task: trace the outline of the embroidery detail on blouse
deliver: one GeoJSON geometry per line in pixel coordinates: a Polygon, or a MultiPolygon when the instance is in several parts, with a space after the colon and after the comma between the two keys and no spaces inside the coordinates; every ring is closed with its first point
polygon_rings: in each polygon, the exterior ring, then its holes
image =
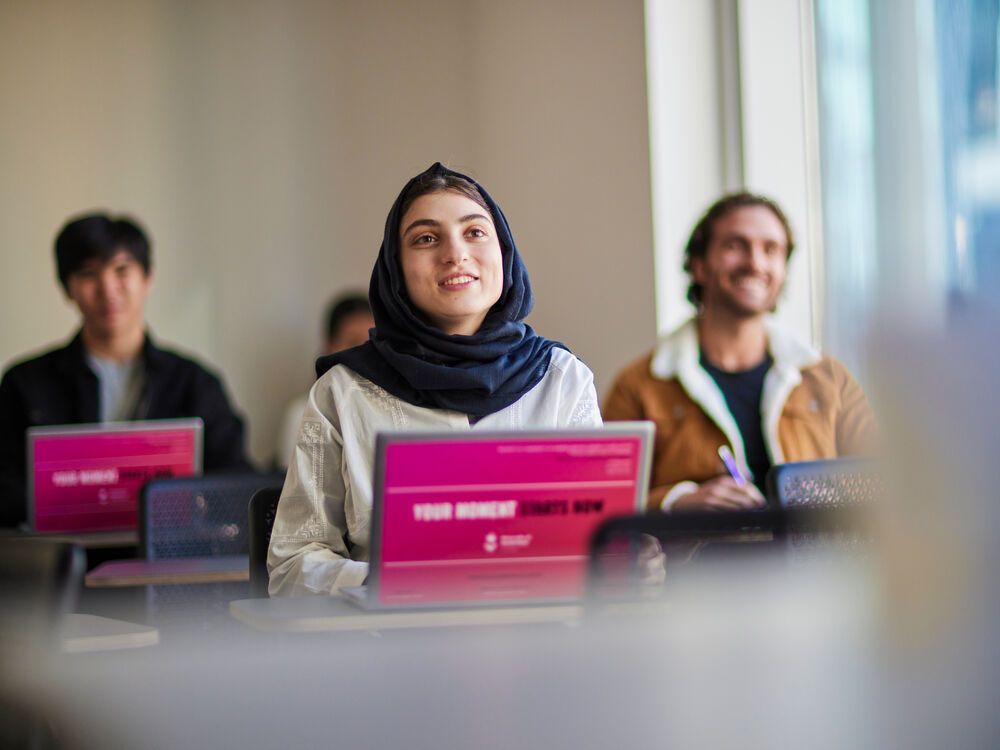
{"type": "Polygon", "coordinates": [[[590,424],[594,421],[593,417],[596,407],[596,402],[588,399],[577,403],[569,421],[570,426],[576,426],[584,424],[590,424]]]}
{"type": "Polygon", "coordinates": [[[356,381],[359,387],[379,406],[388,412],[392,418],[395,428],[399,429],[404,428],[408,425],[409,420],[398,399],[376,384],[366,379],[360,379],[356,381]]]}
{"type": "Polygon", "coordinates": [[[316,498],[321,498],[324,490],[325,466],[325,452],[321,441],[309,442],[311,476],[311,480],[313,484],[313,490],[316,498]]]}
{"type": "Polygon", "coordinates": [[[321,442],[321,424],[316,421],[304,421],[301,428],[301,442],[311,445],[316,444],[321,442]]]}
{"type": "Polygon", "coordinates": [[[326,535],[324,530],[324,526],[317,518],[313,517],[301,526],[296,538],[315,539],[325,539],[326,535]]]}

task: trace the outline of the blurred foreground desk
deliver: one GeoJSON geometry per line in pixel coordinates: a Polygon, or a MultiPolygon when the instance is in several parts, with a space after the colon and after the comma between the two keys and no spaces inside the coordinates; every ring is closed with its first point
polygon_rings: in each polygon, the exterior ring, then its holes
{"type": "Polygon", "coordinates": [[[84,592],[79,609],[90,613],[155,624],[162,630],[197,625],[204,627],[228,624],[231,620],[228,610],[229,601],[249,596],[249,561],[246,554],[220,557],[168,558],[153,560],[134,559],[110,561],[95,568],[86,575],[84,592]]]}
{"type": "Polygon", "coordinates": [[[249,559],[244,554],[235,556],[187,558],[170,558],[155,560],[119,560],[105,563],[86,574],[85,585],[90,588],[124,587],[162,585],[242,582],[249,582],[249,559]]]}
{"type": "Polygon", "coordinates": [[[582,608],[578,605],[549,605],[510,607],[485,607],[425,610],[385,611],[363,610],[340,596],[327,596],[239,600],[230,602],[230,612],[234,618],[258,630],[270,632],[320,632],[463,626],[553,623],[575,623],[580,617],[582,608]]]}
{"type": "MultiPolygon", "coordinates": [[[[868,750],[897,747],[925,750],[996,747],[995,718],[996,681],[982,657],[996,652],[995,641],[961,640],[970,630],[942,630],[940,642],[922,640],[887,655],[885,639],[907,624],[906,614],[887,611],[883,579],[862,567],[792,568],[777,558],[761,564],[712,567],[673,591],[669,607],[626,618],[586,618],[586,626],[472,627],[384,631],[385,638],[351,637],[349,633],[263,637],[226,614],[228,628],[198,629],[174,640],[165,630],[157,648],[101,654],[99,658],[38,658],[24,651],[0,661],[0,684],[34,714],[54,721],[59,742],[77,750],[211,748],[254,750],[297,747],[402,748],[409,750],[543,748],[658,750],[677,748],[868,750]],[[961,659],[973,673],[955,671],[955,680],[941,680],[941,667],[952,668],[926,645],[962,643],[961,659]],[[974,713],[957,712],[955,698],[974,713]],[[980,713],[993,723],[976,723],[980,713]]],[[[330,599],[298,600],[320,620],[338,606],[330,599]]],[[[294,600],[243,602],[233,610],[292,606],[294,600]]]]}
{"type": "Polygon", "coordinates": [[[89,614],[70,614],[65,616],[60,629],[60,639],[62,651],[69,653],[77,653],[137,648],[155,645],[159,642],[158,628],[89,614]]]}

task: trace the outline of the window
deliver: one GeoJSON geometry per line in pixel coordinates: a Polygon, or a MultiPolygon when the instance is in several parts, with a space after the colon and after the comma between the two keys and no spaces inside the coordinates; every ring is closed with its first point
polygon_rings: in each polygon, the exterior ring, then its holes
{"type": "Polygon", "coordinates": [[[1000,134],[998,115],[998,40],[1000,0],[814,0],[824,229],[824,345],[833,351],[847,353],[848,364],[862,376],[861,345],[865,331],[858,321],[871,321],[880,308],[906,320],[943,325],[951,311],[971,299],[1000,288],[1000,134]]]}

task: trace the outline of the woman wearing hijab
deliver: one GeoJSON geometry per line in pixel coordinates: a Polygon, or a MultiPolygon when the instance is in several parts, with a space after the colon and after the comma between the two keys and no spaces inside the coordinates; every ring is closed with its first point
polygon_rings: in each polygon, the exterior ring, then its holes
{"type": "Polygon", "coordinates": [[[320,359],[280,500],[268,554],[271,595],[321,594],[361,584],[367,576],[375,433],[414,430],[494,431],[595,426],[602,424],[591,371],[564,346],[536,335],[523,321],[533,306],[530,283],[503,213],[486,191],[470,178],[436,164],[407,183],[389,212],[381,248],[372,274],[369,295],[376,326],[366,344],[320,359]]]}

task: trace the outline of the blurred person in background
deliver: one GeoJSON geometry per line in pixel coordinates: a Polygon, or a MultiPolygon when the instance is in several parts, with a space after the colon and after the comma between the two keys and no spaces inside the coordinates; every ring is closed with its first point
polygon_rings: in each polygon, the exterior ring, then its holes
{"type": "Polygon", "coordinates": [[[193,360],[156,346],[146,328],[145,304],[153,282],[151,247],[145,232],[131,219],[96,213],[72,219],[62,228],[55,242],[57,274],[64,293],[79,311],[80,328],[69,343],[16,364],[6,371],[0,383],[0,526],[15,527],[27,520],[25,431],[32,426],[112,422],[149,419],[200,417],[204,423],[204,470],[251,469],[244,452],[244,430],[241,418],[234,412],[220,379],[193,360]]]}
{"type": "Polygon", "coordinates": [[[794,236],[784,212],[772,200],[743,191],[720,198],[699,220],[686,244],[684,268],[691,278],[687,297],[697,308],[697,315],[661,339],[655,349],[626,366],[617,376],[604,403],[605,420],[649,419],[656,423],[655,452],[648,507],[665,510],[737,510],[763,507],[764,480],[771,466],[785,462],[830,458],[864,452],[873,446],[875,419],[863,391],[843,365],[780,329],[771,317],[785,284],[788,260],[794,248],[794,236]],[[743,481],[729,474],[719,455],[719,446],[729,447],[743,481]]]}
{"type": "Polygon", "coordinates": [[[601,419],[591,370],[563,345],[537,335],[524,321],[534,305],[531,284],[503,213],[484,188],[472,180],[437,163],[407,182],[390,210],[368,293],[376,325],[371,338],[363,345],[320,359],[278,506],[268,556],[271,596],[327,594],[367,579],[376,433],[421,429],[458,432],[600,426],[601,419]]]}
{"type": "MultiPolygon", "coordinates": [[[[369,332],[375,325],[367,298],[359,292],[350,292],[337,297],[330,303],[326,318],[325,338],[320,356],[327,356],[343,350],[364,344],[369,339],[369,332]]],[[[286,468],[295,445],[307,401],[307,395],[301,395],[287,405],[281,424],[276,449],[275,464],[282,469],[286,468]]]]}

